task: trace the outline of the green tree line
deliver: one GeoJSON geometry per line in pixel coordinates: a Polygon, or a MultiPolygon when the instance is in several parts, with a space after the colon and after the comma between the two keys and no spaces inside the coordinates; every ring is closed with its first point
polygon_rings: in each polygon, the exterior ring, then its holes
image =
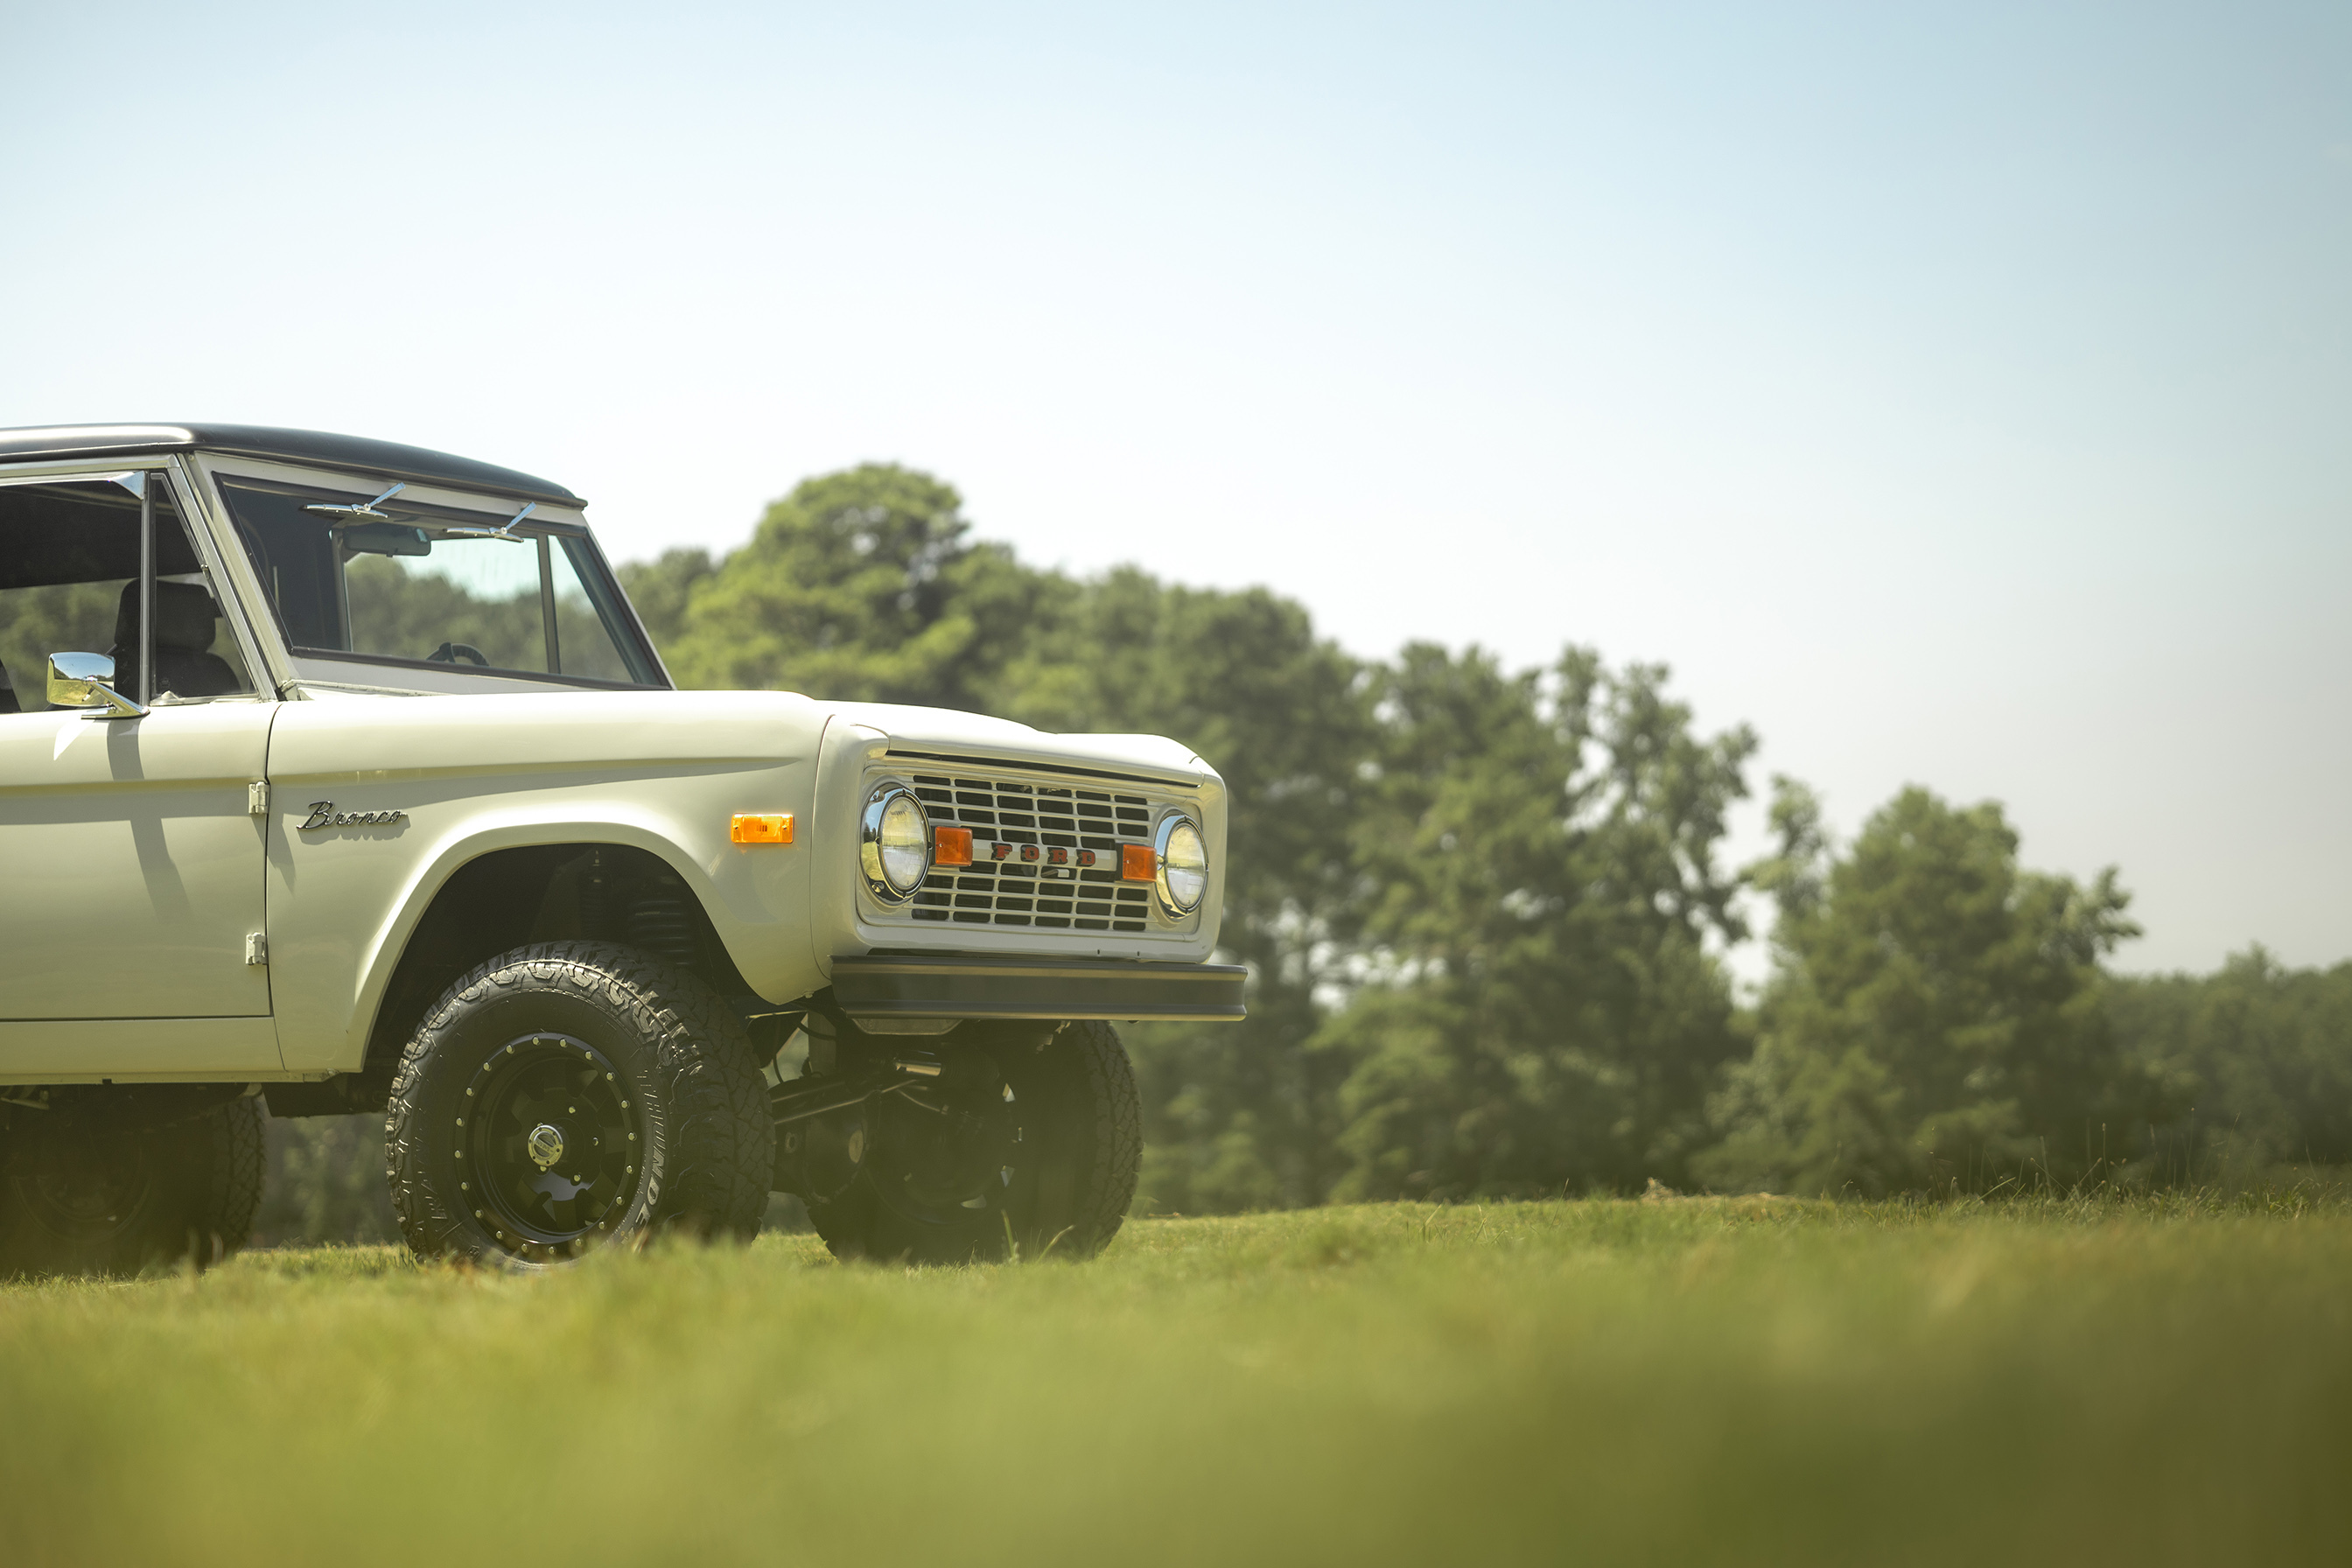
{"type": "MultiPolygon", "coordinates": [[[[1872,1194],[1994,1189],[2014,1182],[2177,1182],[2285,1162],[2352,1163],[2352,967],[2291,973],[2254,950],[2211,976],[2117,976],[2104,961],[2135,929],[2113,870],[2086,884],[2024,868],[2003,810],[1906,788],[1838,847],[1801,783],[1770,781],[1774,852],[1751,866],[1726,863],[1727,814],[1755,788],[1751,731],[1703,732],[1659,666],[1617,665],[1574,645],[1543,668],[1512,669],[1484,651],[1411,643],[1390,660],[1360,660],[1318,634],[1305,607],[1267,589],[1204,590],[1125,568],[1086,579],[1022,563],[1007,546],[975,538],[952,487],[908,468],[874,464],[809,479],[770,506],[747,543],[724,556],[680,549],[620,572],[678,684],[923,704],[996,714],[1058,731],[1164,732],[1215,763],[1232,797],[1223,949],[1253,972],[1245,1024],[1129,1028],[1147,1110],[1144,1202],[1161,1211],[1221,1212],[1369,1198],[1536,1195],[1667,1186],[1872,1194]],[[1724,962],[1755,910],[1770,911],[1771,977],[1743,1001],[1724,962]]],[[[286,1222],[299,1234],[359,1234],[364,1216],[289,1196],[286,1222]]],[[[334,1165],[294,1131],[289,1173],[334,1165]]]]}
{"type": "Polygon", "coordinates": [[[2020,1179],[2191,1179],[2221,1164],[2352,1161],[2352,968],[2292,973],[2255,951],[2210,977],[2119,977],[2104,962],[2135,929],[2114,870],[2086,884],[2025,868],[2003,811],[1907,788],[1837,847],[1801,784],[1772,781],[1775,853],[1746,868],[1724,863],[1727,812],[1751,791],[1752,732],[1701,733],[1659,666],[1612,667],[1591,649],[1569,646],[1548,668],[1512,671],[1484,652],[1410,644],[1391,661],[1360,661],[1317,635],[1306,609],[1266,590],[1204,591],[1125,569],[1087,580],[1030,566],[972,533],[953,488],[903,467],[872,465],[811,479],[769,508],[748,544],[722,558],[680,550],[623,573],[682,685],[778,688],[992,712],[1057,731],[1156,731],[1185,742],[1223,772],[1234,798],[1225,947],[1254,971],[1251,1020],[1239,1026],[1141,1026],[1130,1031],[1150,1116],[1146,1194],[1164,1209],[1225,1210],[1368,1197],[1523,1194],[1667,1185],[1871,1193],[1987,1188],[2020,1179]],[[1771,910],[1772,975],[1743,1006],[1722,958],[1759,900],[1771,910]]]}

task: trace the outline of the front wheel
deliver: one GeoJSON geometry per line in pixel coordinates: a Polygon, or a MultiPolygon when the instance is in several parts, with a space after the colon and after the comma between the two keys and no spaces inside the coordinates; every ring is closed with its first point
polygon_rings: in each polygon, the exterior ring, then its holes
{"type": "Polygon", "coordinates": [[[562,1265],[597,1247],[672,1230],[699,1237],[753,1234],[765,1210],[773,1140],[760,1069],[740,1024],[705,983],[634,949],[605,942],[566,942],[523,947],[484,964],[444,994],[408,1047],[392,1088],[386,1157],[394,1210],[408,1245],[420,1258],[447,1258],[529,1271],[562,1265]]]}
{"type": "Polygon", "coordinates": [[[923,1263],[1093,1256],[1116,1236],[1136,1187],[1140,1152],[1140,1106],[1129,1058],[1109,1023],[967,1022],[932,1049],[938,1068],[852,1109],[782,1127],[787,1167],[798,1170],[812,1223],[837,1257],[923,1263]]]}

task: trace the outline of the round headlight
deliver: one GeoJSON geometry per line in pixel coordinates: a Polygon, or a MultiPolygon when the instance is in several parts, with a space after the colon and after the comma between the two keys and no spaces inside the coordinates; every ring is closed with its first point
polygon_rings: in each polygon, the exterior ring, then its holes
{"type": "Polygon", "coordinates": [[[1158,861],[1157,891],[1163,909],[1171,915],[1187,915],[1198,908],[1208,888],[1208,866],[1205,843],[1197,825],[1182,816],[1171,816],[1162,821],[1155,839],[1158,861]]]}
{"type": "Polygon", "coordinates": [[[931,838],[927,815],[912,792],[902,785],[887,784],[877,788],[870,797],[861,823],[860,863],[870,891],[887,902],[898,903],[909,899],[920,886],[929,868],[931,838]]]}

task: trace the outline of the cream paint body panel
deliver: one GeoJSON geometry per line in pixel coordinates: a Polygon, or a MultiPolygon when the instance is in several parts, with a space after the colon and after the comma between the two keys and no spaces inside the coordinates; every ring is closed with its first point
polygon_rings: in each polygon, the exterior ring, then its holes
{"type": "Polygon", "coordinates": [[[66,1020],[0,1023],[0,1083],[25,1084],[210,1080],[253,1081],[297,1077],[283,1070],[272,1020],[264,1017],[66,1020]]]}
{"type": "Polygon", "coordinates": [[[289,1068],[310,1070],[360,1067],[376,1008],[410,934],[447,878],[464,864],[497,849],[548,843],[604,843],[640,847],[666,860],[700,901],[747,984],[767,999],[788,1002],[823,984],[807,950],[815,763],[824,709],[792,693],[572,692],[536,695],[321,700],[289,705],[271,740],[268,879],[278,1021],[289,1068]],[[797,843],[744,847],[729,841],[733,813],[793,812],[797,843]],[[331,800],[337,814],[401,811],[405,820],[386,825],[301,831],[314,802],[331,800]]]}
{"type": "MultiPolygon", "coordinates": [[[[263,824],[248,813],[247,785],[262,777],[275,702],[235,700],[155,708],[146,718],[99,721],[68,711],[0,716],[0,1020],[261,1018],[255,1038],[268,1038],[271,997],[268,968],[246,963],[247,936],[263,931],[263,824]]],[[[191,1071],[222,1065],[192,1058],[191,1071]]],[[[212,1047],[190,1042],[198,1058],[212,1047]]]]}

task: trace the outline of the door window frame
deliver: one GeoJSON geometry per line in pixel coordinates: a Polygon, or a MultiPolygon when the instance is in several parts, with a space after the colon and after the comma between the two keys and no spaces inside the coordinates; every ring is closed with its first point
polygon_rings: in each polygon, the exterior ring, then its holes
{"type": "MultiPolygon", "coordinates": [[[[202,702],[276,700],[280,682],[264,660],[262,646],[246,613],[243,592],[224,574],[226,563],[199,487],[180,453],[151,453],[112,458],[38,460],[0,465],[0,486],[101,481],[128,473],[141,473],[150,487],[160,479],[166,485],[198,561],[210,580],[210,591],[241,657],[252,690],[214,698],[177,699],[165,708],[202,702]]],[[[153,629],[151,616],[142,617],[142,634],[149,655],[141,664],[152,671],[153,629]]],[[[125,689],[125,671],[117,669],[114,689],[147,706],[152,695],[125,689]]],[[[152,575],[155,555],[142,552],[142,574],[152,575]]],[[[101,652],[98,649],[48,649],[43,656],[72,651],[101,652]]],[[[132,686],[140,684],[136,666],[129,678],[132,686]]]]}

